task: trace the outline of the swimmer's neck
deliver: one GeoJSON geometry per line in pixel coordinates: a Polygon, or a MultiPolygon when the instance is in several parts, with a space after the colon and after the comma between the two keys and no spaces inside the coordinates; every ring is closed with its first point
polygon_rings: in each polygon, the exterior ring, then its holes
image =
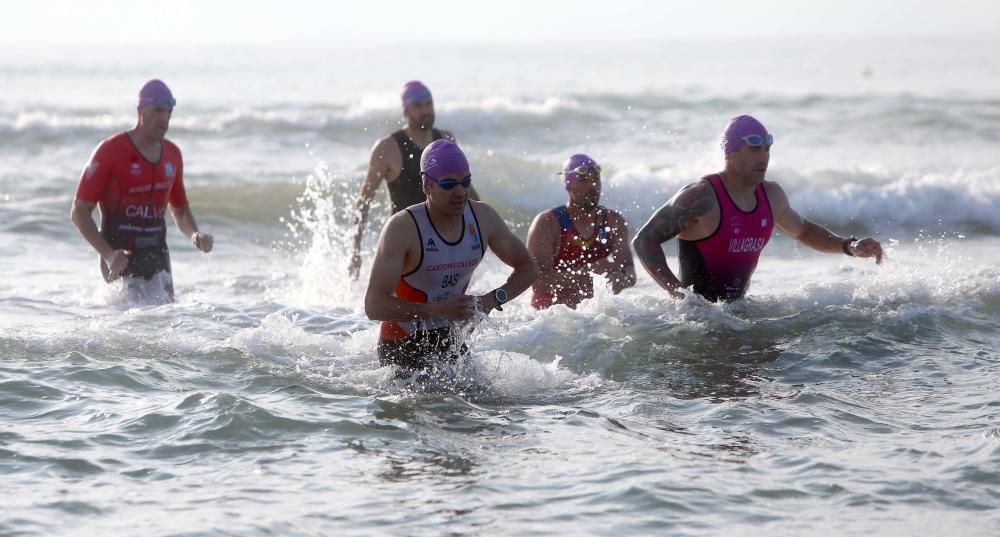
{"type": "Polygon", "coordinates": [[[158,150],[162,140],[156,135],[146,132],[146,130],[137,125],[128,132],[129,136],[140,149],[158,150]]]}
{"type": "Polygon", "coordinates": [[[756,191],[757,183],[753,176],[742,176],[729,171],[723,171],[718,174],[730,196],[735,199],[756,199],[756,191]]]}
{"type": "Polygon", "coordinates": [[[402,130],[407,137],[413,142],[420,147],[425,147],[433,141],[433,129],[421,129],[413,126],[408,123],[402,130]]]}
{"type": "Polygon", "coordinates": [[[450,241],[456,240],[456,235],[459,240],[464,229],[464,211],[455,214],[444,211],[436,207],[428,201],[426,205],[427,216],[431,221],[433,225],[440,235],[450,241]]]}
{"type": "Polygon", "coordinates": [[[590,206],[589,205],[577,204],[569,200],[566,205],[567,212],[572,220],[576,221],[578,219],[585,216],[592,216],[597,214],[598,210],[598,205],[590,206]]]}

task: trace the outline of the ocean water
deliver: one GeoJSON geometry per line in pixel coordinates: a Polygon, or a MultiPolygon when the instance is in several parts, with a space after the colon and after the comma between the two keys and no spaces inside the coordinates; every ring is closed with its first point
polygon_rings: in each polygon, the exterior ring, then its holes
{"type": "MultiPolygon", "coordinates": [[[[1000,533],[1000,244],[1000,63],[996,41],[938,38],[918,40],[719,40],[613,44],[373,45],[136,48],[64,47],[0,50],[0,466],[4,483],[0,535],[761,535],[995,535],[1000,533]],[[532,310],[521,296],[469,336],[473,354],[450,378],[430,387],[398,381],[374,356],[377,327],[361,309],[365,283],[345,278],[350,211],[373,141],[399,127],[397,88],[411,77],[423,79],[435,93],[438,125],[453,130],[470,155],[476,187],[522,237],[535,213],[565,201],[555,172],[569,153],[588,151],[606,167],[604,203],[623,211],[633,231],[679,187],[721,167],[717,133],[732,115],[754,113],[776,134],[768,178],[781,183],[799,212],[839,233],[876,236],[888,251],[884,264],[810,251],[777,234],[766,249],[746,300],[728,305],[666,298],[644,273],[635,287],[615,296],[602,286],[580,309],[532,310]],[[201,227],[216,237],[216,251],[197,254],[173,228],[169,235],[178,300],[171,304],[130,302],[100,281],[96,257],[68,220],[77,179],[93,147],[108,134],[131,127],[136,88],[151,76],[166,79],[178,99],[169,135],[184,151],[188,193],[201,227]]],[[[471,286],[482,293],[505,280],[506,268],[490,256],[471,286]]],[[[369,251],[388,210],[382,196],[364,243],[369,251]]]]}

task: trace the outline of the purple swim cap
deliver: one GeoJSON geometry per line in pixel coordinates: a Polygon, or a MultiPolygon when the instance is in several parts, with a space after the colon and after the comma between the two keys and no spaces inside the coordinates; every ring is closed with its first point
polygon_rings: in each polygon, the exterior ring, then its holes
{"type": "Polygon", "coordinates": [[[432,98],[430,90],[420,81],[413,80],[404,84],[401,93],[401,98],[402,108],[404,112],[409,106],[432,98]]]}
{"type": "Polygon", "coordinates": [[[147,82],[139,91],[137,109],[139,111],[146,107],[151,105],[172,108],[175,106],[176,102],[169,88],[161,80],[154,79],[147,82]]]}
{"type": "Polygon", "coordinates": [[[721,146],[727,155],[732,152],[749,145],[743,138],[751,135],[756,135],[765,138],[769,135],[768,131],[758,120],[751,116],[747,115],[742,115],[731,119],[723,131],[722,136],[721,146]]]}
{"type": "Polygon", "coordinates": [[[466,175],[470,175],[470,168],[468,160],[457,144],[446,139],[439,139],[426,146],[422,153],[420,161],[420,171],[433,179],[440,179],[448,175],[459,173],[466,175]]]}
{"type": "Polygon", "coordinates": [[[562,174],[564,178],[564,183],[566,190],[569,190],[574,183],[579,179],[579,168],[585,168],[600,173],[600,166],[592,158],[585,154],[574,154],[564,163],[562,174]]]}

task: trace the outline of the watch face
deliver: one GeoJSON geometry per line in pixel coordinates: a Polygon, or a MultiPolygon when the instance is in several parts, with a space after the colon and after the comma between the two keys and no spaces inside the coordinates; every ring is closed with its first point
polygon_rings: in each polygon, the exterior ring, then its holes
{"type": "Polygon", "coordinates": [[[497,288],[494,292],[494,295],[498,302],[505,303],[508,299],[506,292],[502,289],[497,288]]]}

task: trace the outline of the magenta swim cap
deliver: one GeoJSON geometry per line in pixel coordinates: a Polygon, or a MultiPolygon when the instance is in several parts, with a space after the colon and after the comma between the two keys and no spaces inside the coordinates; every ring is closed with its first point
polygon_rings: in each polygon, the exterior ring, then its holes
{"type": "Polygon", "coordinates": [[[582,168],[600,173],[601,169],[599,165],[592,158],[585,154],[574,154],[564,163],[562,174],[564,177],[564,183],[566,190],[569,190],[571,187],[579,178],[580,169],[582,168]]]}
{"type": "Polygon", "coordinates": [[[420,161],[420,171],[433,179],[439,179],[455,173],[470,175],[470,168],[468,160],[457,144],[446,139],[439,139],[426,146],[422,153],[420,161]]]}
{"type": "Polygon", "coordinates": [[[404,84],[401,93],[401,100],[402,108],[404,112],[409,106],[432,98],[431,92],[424,84],[419,81],[413,80],[404,84]]]}
{"type": "Polygon", "coordinates": [[[766,139],[769,135],[767,129],[758,120],[751,116],[747,115],[742,115],[731,119],[723,131],[721,145],[726,155],[748,145],[744,137],[756,135],[766,139]]]}
{"type": "Polygon", "coordinates": [[[137,110],[140,111],[144,108],[151,105],[172,108],[175,106],[176,102],[169,88],[161,80],[153,79],[144,84],[139,92],[138,99],[137,110]]]}

